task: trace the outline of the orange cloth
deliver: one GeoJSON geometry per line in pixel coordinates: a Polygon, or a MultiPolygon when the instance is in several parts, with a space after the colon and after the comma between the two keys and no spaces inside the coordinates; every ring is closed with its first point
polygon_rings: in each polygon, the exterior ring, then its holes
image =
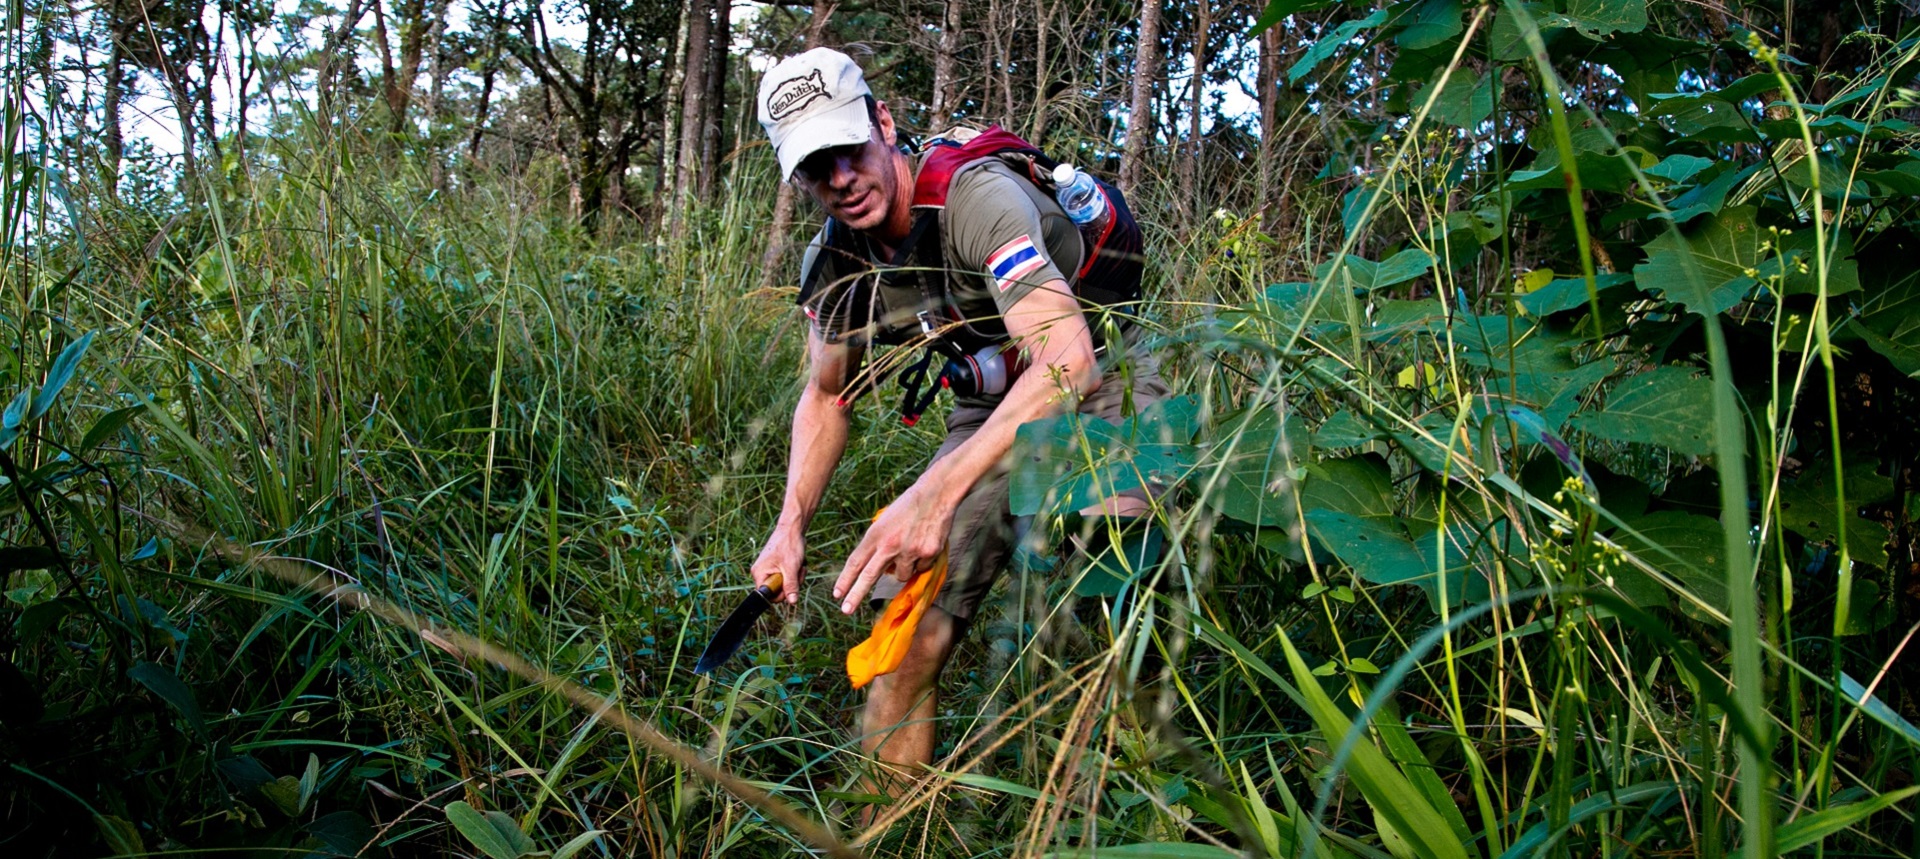
{"type": "Polygon", "coordinates": [[[947,574],[947,556],[943,552],[931,569],[919,575],[891,599],[876,622],[869,638],[850,649],[847,655],[847,670],[853,689],[862,688],[878,676],[890,673],[898,668],[908,651],[917,626],[927,608],[938,594],[947,574]]]}

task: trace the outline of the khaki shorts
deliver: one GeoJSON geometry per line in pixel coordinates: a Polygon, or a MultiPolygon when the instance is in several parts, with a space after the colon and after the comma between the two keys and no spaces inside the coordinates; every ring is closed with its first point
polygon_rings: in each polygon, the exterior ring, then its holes
{"type": "MultiPolygon", "coordinates": [[[[1009,502],[1011,454],[980,478],[957,508],[948,538],[949,575],[933,604],[959,619],[970,620],[1002,572],[1010,566],[1018,536],[1009,502]]],[[[1117,423],[1170,395],[1153,359],[1137,349],[1127,358],[1127,372],[1112,370],[1104,374],[1101,386],[1080,404],[1079,413],[1117,423]]],[[[948,435],[935,454],[934,461],[956,449],[984,424],[994,410],[979,406],[956,406],[947,419],[948,435]]],[[[887,599],[900,590],[901,583],[890,575],[876,582],[871,599],[887,599]]],[[[1123,496],[1152,500],[1144,487],[1118,493],[1123,496]]]]}

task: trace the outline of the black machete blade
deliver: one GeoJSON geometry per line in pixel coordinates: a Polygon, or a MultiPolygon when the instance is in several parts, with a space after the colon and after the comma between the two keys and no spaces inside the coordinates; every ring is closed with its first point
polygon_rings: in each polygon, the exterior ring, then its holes
{"type": "Polygon", "coordinates": [[[759,617],[772,607],[775,591],[761,585],[749,593],[746,599],[724,622],[705,648],[694,668],[696,674],[704,675],[721,665],[737,651],[750,633],[759,617]]]}

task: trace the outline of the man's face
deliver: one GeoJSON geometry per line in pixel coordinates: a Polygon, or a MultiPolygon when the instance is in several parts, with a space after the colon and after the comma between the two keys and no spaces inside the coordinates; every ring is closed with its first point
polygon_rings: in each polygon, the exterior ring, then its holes
{"type": "Polygon", "coordinates": [[[867,143],[832,147],[815,151],[801,161],[794,171],[794,179],[823,206],[831,216],[855,230],[878,231],[890,220],[899,195],[899,182],[893,161],[893,152],[879,127],[875,127],[867,143]]]}

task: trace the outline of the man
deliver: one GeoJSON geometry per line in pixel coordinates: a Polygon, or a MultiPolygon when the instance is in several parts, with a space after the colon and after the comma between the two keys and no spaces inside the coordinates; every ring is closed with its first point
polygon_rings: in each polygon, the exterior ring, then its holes
{"type": "MultiPolygon", "coordinates": [[[[1050,194],[994,156],[963,163],[941,189],[920,183],[922,196],[945,194],[937,218],[916,216],[916,163],[903,149],[887,104],[873,98],[859,67],[843,53],[822,48],[786,59],[767,72],[758,91],[759,116],[777,153],[781,174],[810,195],[831,218],[806,253],[802,301],[812,322],[807,331],[807,381],[796,409],[783,511],[751,573],[756,585],[779,573],[787,603],[799,601],[806,531],[848,442],[850,402],[872,375],[865,352],[870,344],[933,345],[966,355],[981,343],[1010,342],[1027,365],[1000,395],[957,397],[945,441],[920,477],[876,518],[843,566],[831,592],[844,613],[853,613],[885,577],[908,582],[948,551],[948,580],[923,618],[900,668],[875,680],[862,719],[862,747],[882,761],[916,771],[933,753],[936,678],[995,578],[1011,559],[1012,530],[1007,497],[1008,454],[1019,425],[1073,408],[1117,422],[1124,403],[1136,410],[1167,394],[1149,361],[1133,359],[1130,372],[1102,371],[1094,335],[1065,273],[1085,272],[1086,241],[1050,194]]],[[[1112,497],[1089,515],[1140,516],[1150,505],[1144,493],[1112,497]]]]}

